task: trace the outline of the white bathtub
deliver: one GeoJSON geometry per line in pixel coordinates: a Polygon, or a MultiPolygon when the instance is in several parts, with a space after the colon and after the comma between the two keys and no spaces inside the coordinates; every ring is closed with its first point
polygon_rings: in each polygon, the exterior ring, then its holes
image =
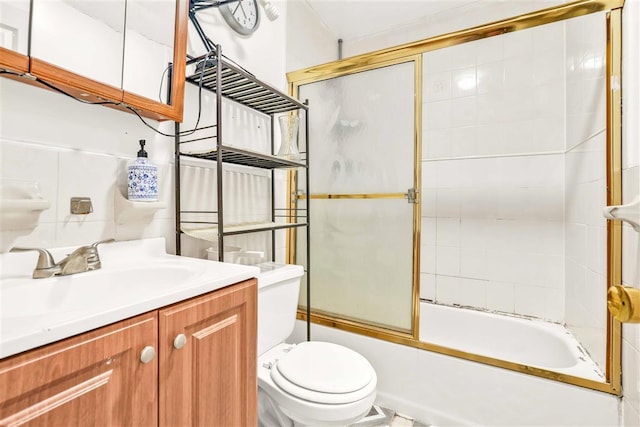
{"type": "Polygon", "coordinates": [[[426,342],[467,352],[566,374],[603,382],[605,377],[597,365],[582,346],[566,328],[558,324],[533,319],[502,315],[470,309],[440,305],[422,302],[420,316],[420,340],[426,342]]]}
{"type": "MultiPolygon", "coordinates": [[[[619,412],[620,400],[614,395],[426,350],[392,343],[373,338],[314,324],[312,328],[312,339],[333,342],[352,348],[367,358],[376,370],[378,382],[376,403],[411,416],[422,422],[438,426],[620,426],[619,412]]],[[[573,341],[564,341],[569,335],[552,325],[551,333],[539,328],[536,322],[515,318],[494,319],[491,315],[483,319],[476,317],[478,313],[468,310],[447,313],[443,311],[439,319],[431,320],[445,322],[448,331],[440,336],[441,344],[453,345],[455,336],[456,345],[465,347],[465,351],[484,351],[496,357],[503,357],[511,351],[525,357],[521,362],[557,369],[577,371],[573,341]],[[491,322],[488,326],[493,332],[490,338],[486,334],[474,331],[481,321],[491,322]],[[502,339],[497,335],[506,332],[528,338],[526,340],[502,339]],[[538,350],[544,346],[559,347],[544,354],[538,350]],[[463,315],[459,318],[447,320],[445,317],[463,315]],[[530,338],[533,345],[526,343],[530,338]],[[466,345],[475,346],[473,350],[466,345]]],[[[306,324],[297,320],[295,330],[288,342],[299,342],[306,339],[306,324]]],[[[428,310],[434,308],[421,303],[422,309],[428,310]]],[[[434,310],[426,315],[432,317],[438,313],[434,310]]]]}

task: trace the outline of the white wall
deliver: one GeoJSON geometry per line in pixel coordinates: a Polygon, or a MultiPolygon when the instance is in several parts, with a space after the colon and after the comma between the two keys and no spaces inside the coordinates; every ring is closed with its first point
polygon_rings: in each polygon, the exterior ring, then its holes
{"type": "MultiPolygon", "coordinates": [[[[2,128],[0,132],[1,178],[37,181],[43,197],[51,203],[51,207],[42,214],[39,226],[29,235],[17,239],[12,245],[46,247],[84,244],[111,237],[121,240],[162,236],[166,237],[169,251],[173,249],[173,202],[172,139],[160,136],[146,127],[133,115],[95,105],[85,105],[57,93],[6,79],[0,79],[0,107],[2,111],[2,128]],[[157,212],[152,223],[115,224],[114,202],[117,190],[126,195],[126,163],[135,157],[139,139],[146,139],[149,159],[159,167],[160,201],[167,203],[167,209],[157,212]],[[70,215],[69,205],[71,196],[89,196],[93,202],[94,212],[86,216],[70,215]]],[[[168,123],[158,126],[165,132],[172,132],[173,126],[168,123]]],[[[11,243],[3,241],[3,251],[11,243]]]]}
{"type": "MultiPolygon", "coordinates": [[[[285,51],[286,46],[288,5],[286,1],[272,1],[271,3],[279,9],[280,16],[276,21],[270,21],[262,12],[259,29],[250,36],[243,36],[230,29],[219,12],[215,8],[198,12],[197,16],[205,31],[214,44],[221,44],[223,54],[254,74],[259,79],[285,91],[287,88],[286,84],[285,67],[286,58],[285,51]]],[[[195,56],[203,55],[207,52],[190,22],[189,26],[188,53],[195,56]]]]}
{"type": "Polygon", "coordinates": [[[413,24],[404,25],[390,30],[377,33],[371,36],[352,40],[345,40],[343,48],[344,57],[348,57],[426,38],[472,27],[500,20],[567,2],[562,0],[528,0],[516,1],[480,0],[461,6],[447,9],[428,17],[421,18],[413,24]]]}
{"type": "MultiPolygon", "coordinates": [[[[167,250],[174,251],[175,245],[173,159],[173,138],[161,136],[146,127],[134,115],[99,106],[85,105],[57,93],[6,79],[0,79],[0,108],[2,112],[2,125],[0,131],[1,178],[38,181],[43,197],[51,202],[51,208],[42,214],[40,225],[29,235],[7,243],[8,233],[2,233],[4,251],[10,245],[50,247],[83,244],[110,237],[121,240],[161,236],[167,238],[167,250]],[[146,139],[150,160],[160,168],[160,200],[168,206],[156,213],[152,221],[118,225],[115,221],[114,200],[117,191],[126,192],[126,163],[135,157],[139,139],[146,139]],[[85,216],[69,215],[69,200],[70,196],[89,196],[93,199],[94,212],[85,216]]],[[[216,9],[201,12],[201,21],[210,37],[223,45],[223,52],[259,77],[286,92],[285,61],[286,2],[274,2],[281,12],[281,18],[271,23],[263,14],[260,27],[251,37],[241,36],[231,31],[216,9]]],[[[225,112],[225,129],[235,145],[263,147],[269,131],[264,125],[264,119],[235,106],[228,106],[225,112]]],[[[198,108],[198,92],[195,86],[187,84],[183,130],[195,124],[198,108]]],[[[201,182],[184,183],[185,193],[196,198],[203,194],[213,194],[214,181],[206,180],[201,182]]],[[[213,122],[212,94],[206,92],[201,124],[213,122]]],[[[189,23],[189,53],[203,54],[203,46],[189,23]]],[[[173,135],[173,122],[159,124],[149,121],[152,126],[173,135]]],[[[234,190],[231,194],[238,196],[247,193],[234,190]]],[[[280,176],[281,188],[284,179],[280,176]]]]}
{"type": "Polygon", "coordinates": [[[289,0],[287,7],[288,11],[286,44],[287,42],[286,71],[298,70],[338,59],[338,50],[337,37],[319,21],[319,17],[305,0],[289,0]]]}

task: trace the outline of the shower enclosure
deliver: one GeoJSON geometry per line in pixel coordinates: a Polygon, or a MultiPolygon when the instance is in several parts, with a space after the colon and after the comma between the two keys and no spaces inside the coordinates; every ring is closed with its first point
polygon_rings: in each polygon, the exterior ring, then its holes
{"type": "MultiPolygon", "coordinates": [[[[299,99],[319,100],[309,127],[323,142],[314,148],[309,170],[313,191],[310,196],[317,232],[312,231],[310,243],[314,257],[321,261],[312,279],[319,281],[311,293],[311,305],[318,316],[336,317],[410,335],[414,325],[413,311],[415,282],[413,266],[414,245],[418,244],[413,228],[417,212],[415,201],[416,175],[414,130],[416,125],[415,104],[415,78],[417,61],[413,59],[377,67],[345,76],[328,79],[299,88],[299,99]]],[[[303,293],[300,301],[307,301],[303,293]]]]}
{"type": "MultiPolygon", "coordinates": [[[[620,57],[620,2],[587,0],[510,19],[288,74],[298,98],[311,100],[315,108],[310,127],[313,157],[309,197],[314,210],[312,321],[405,344],[613,393],[620,393],[620,327],[606,310],[606,287],[620,282],[620,226],[603,218],[602,207],[619,203],[620,57]],[[431,318],[432,306],[471,309],[563,328],[593,368],[587,376],[475,351],[439,340],[438,319],[431,318]]],[[[473,334],[514,342],[508,331],[496,337],[494,328],[473,334]]]]}

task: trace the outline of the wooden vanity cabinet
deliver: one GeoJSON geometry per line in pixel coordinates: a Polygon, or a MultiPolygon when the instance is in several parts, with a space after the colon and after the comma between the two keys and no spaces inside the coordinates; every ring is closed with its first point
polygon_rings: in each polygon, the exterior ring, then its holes
{"type": "Polygon", "coordinates": [[[210,293],[20,354],[0,361],[0,426],[151,426],[244,426],[257,425],[256,335],[257,331],[257,281],[252,279],[210,293]],[[151,347],[158,353],[144,364],[141,359],[143,349],[151,347]],[[182,333],[187,341],[175,340],[182,333]]]}
{"type": "Polygon", "coordinates": [[[253,279],[202,297],[197,298],[160,310],[159,314],[160,334],[160,373],[159,420],[161,426],[257,426],[257,281],[253,279]]]}
{"type": "Polygon", "coordinates": [[[140,352],[147,344],[157,349],[157,314],[153,312],[136,317],[15,356],[0,361],[0,426],[22,425],[31,426],[98,426],[155,425],[157,421],[157,363],[140,363],[140,352]]]}

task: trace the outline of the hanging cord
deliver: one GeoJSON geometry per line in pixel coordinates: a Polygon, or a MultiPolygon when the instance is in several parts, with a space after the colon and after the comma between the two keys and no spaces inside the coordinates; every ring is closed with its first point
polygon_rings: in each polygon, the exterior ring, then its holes
{"type": "Polygon", "coordinates": [[[164,103],[164,101],[162,99],[163,82],[166,74],[169,69],[173,66],[170,62],[169,64],[164,70],[161,76],[160,83],[158,91],[158,100],[160,103],[164,103]]]}
{"type": "MultiPolygon", "coordinates": [[[[111,105],[123,107],[132,112],[138,117],[143,124],[158,134],[168,137],[175,137],[175,134],[167,134],[157,129],[150,124],[132,107],[124,103],[111,101],[102,101],[94,102],[79,98],[33,75],[25,73],[19,73],[4,69],[0,69],[0,74],[8,74],[33,80],[57,92],[83,104],[94,105],[111,105]]],[[[190,135],[196,132],[201,118],[202,108],[202,94],[203,84],[202,84],[205,68],[204,66],[200,72],[200,77],[198,87],[198,112],[196,122],[194,128],[178,133],[182,136],[190,135]]],[[[208,61],[213,52],[211,50],[206,54],[205,61],[208,61]]],[[[163,75],[167,71],[169,67],[168,66],[163,75]]]]}
{"type": "Polygon", "coordinates": [[[41,84],[55,91],[73,99],[84,104],[95,105],[119,105],[119,103],[111,101],[104,101],[96,102],[88,101],[84,99],[78,98],[66,92],[47,82],[42,80],[35,76],[29,74],[23,73],[19,73],[4,69],[0,69],[0,74],[8,74],[20,77],[25,77],[31,80],[36,81],[41,84]]]}

